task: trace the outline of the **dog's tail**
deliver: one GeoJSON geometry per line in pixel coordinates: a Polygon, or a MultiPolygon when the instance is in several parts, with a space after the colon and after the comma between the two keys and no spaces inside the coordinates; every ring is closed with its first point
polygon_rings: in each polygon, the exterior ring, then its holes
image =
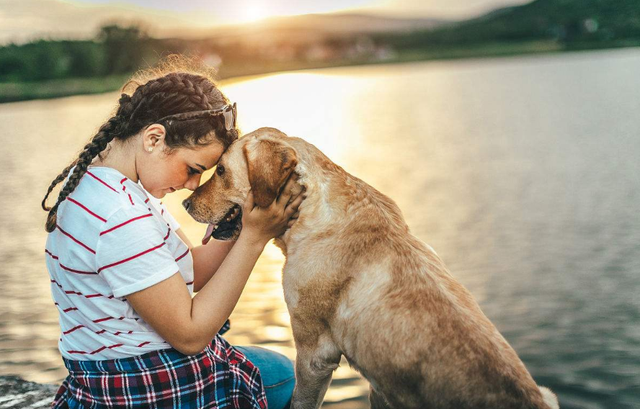
{"type": "Polygon", "coordinates": [[[552,391],[547,388],[543,387],[539,387],[539,388],[541,392],[545,403],[552,409],[559,409],[559,404],[558,400],[556,396],[552,391]]]}

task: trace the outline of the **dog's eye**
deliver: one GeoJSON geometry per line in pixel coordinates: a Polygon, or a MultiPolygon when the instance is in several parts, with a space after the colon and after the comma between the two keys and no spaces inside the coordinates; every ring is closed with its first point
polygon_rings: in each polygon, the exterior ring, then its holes
{"type": "Polygon", "coordinates": [[[218,176],[222,176],[224,174],[225,170],[224,166],[220,165],[217,165],[216,170],[216,172],[218,176]]]}

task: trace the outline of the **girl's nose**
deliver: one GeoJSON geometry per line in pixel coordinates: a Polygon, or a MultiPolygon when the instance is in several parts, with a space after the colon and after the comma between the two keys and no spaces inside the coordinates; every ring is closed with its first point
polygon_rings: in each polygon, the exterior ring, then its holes
{"type": "Polygon", "coordinates": [[[201,175],[197,174],[199,175],[195,175],[188,179],[188,180],[184,185],[185,188],[190,190],[193,191],[198,188],[200,183],[201,175]]]}

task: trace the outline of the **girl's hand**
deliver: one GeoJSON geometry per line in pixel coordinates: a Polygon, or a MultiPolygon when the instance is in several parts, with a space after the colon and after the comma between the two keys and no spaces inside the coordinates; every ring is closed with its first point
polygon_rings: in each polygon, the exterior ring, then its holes
{"type": "Polygon", "coordinates": [[[243,226],[241,234],[263,245],[273,238],[282,235],[294,223],[298,213],[298,209],[304,198],[304,188],[300,189],[297,183],[298,177],[295,173],[292,174],[280,195],[266,208],[255,207],[253,193],[250,191],[243,208],[243,213],[242,220],[243,226]],[[300,191],[297,195],[292,194],[294,190],[300,191]]]}

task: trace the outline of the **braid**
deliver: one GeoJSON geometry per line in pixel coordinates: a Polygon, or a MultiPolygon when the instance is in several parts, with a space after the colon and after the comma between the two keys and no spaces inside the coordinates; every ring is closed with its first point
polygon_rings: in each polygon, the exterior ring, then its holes
{"type": "Polygon", "coordinates": [[[180,73],[172,73],[163,77],[150,81],[137,89],[132,99],[132,104],[137,107],[131,116],[135,116],[137,110],[140,109],[141,103],[146,101],[149,106],[154,99],[165,102],[163,109],[171,112],[173,107],[183,106],[187,100],[192,104],[203,110],[213,108],[207,95],[214,88],[207,78],[180,73]]]}
{"type": "Polygon", "coordinates": [[[149,94],[171,94],[164,97],[176,97],[178,94],[187,96],[190,102],[201,109],[212,109],[207,95],[207,91],[211,91],[212,87],[210,82],[206,78],[182,73],[171,73],[145,85],[140,96],[145,97],[149,94]],[[207,90],[203,90],[202,84],[209,85],[207,90]]]}
{"type": "Polygon", "coordinates": [[[77,158],[68,166],[52,181],[44,198],[41,204],[43,210],[48,211],[52,209],[46,206],[46,202],[50,194],[57,185],[64,180],[73,166],[75,166],[77,162],[77,158]]]}
{"type": "Polygon", "coordinates": [[[101,126],[98,132],[84,148],[77,159],[62,172],[52,183],[42,203],[44,209],[49,211],[45,228],[47,232],[51,232],[56,228],[57,222],[57,211],[60,204],[74,191],[82,177],[87,171],[88,167],[96,156],[105,149],[107,145],[117,134],[115,131],[120,127],[120,117],[114,116],[101,126]],[[46,207],[46,200],[53,188],[60,183],[75,165],[74,169],[59,195],[55,205],[51,208],[46,207]]]}

